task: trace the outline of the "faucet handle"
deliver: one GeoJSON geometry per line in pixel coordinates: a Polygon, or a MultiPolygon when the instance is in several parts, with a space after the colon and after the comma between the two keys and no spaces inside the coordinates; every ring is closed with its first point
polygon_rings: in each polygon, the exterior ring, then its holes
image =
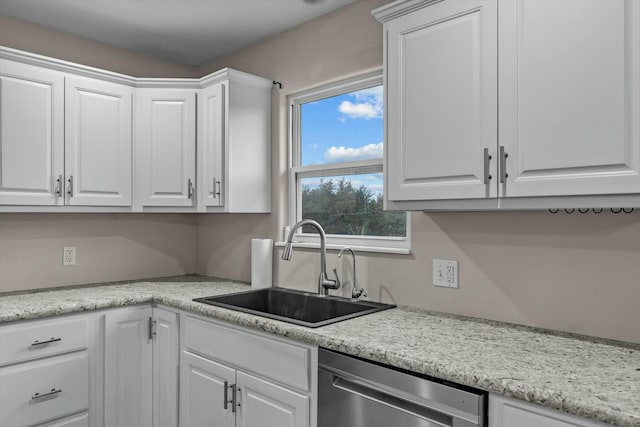
{"type": "Polygon", "coordinates": [[[337,268],[334,268],[333,271],[335,278],[335,288],[333,289],[339,289],[341,285],[341,283],[337,272],[337,268]]]}

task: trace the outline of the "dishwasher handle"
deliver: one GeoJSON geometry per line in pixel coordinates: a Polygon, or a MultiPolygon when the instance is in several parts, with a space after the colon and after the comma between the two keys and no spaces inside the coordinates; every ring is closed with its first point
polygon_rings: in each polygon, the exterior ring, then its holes
{"type": "Polygon", "coordinates": [[[361,397],[379,404],[383,405],[443,427],[455,427],[453,417],[423,405],[418,404],[384,392],[373,388],[369,386],[346,379],[333,374],[333,386],[338,389],[361,397]]]}

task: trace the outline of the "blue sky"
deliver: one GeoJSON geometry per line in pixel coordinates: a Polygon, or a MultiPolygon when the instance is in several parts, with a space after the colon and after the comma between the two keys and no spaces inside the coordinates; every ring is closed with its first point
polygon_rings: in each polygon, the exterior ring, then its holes
{"type": "MultiPolygon", "coordinates": [[[[383,124],[383,94],[382,85],[342,95],[304,104],[301,108],[302,131],[301,135],[302,165],[322,164],[378,158],[382,158],[383,124]]],[[[354,176],[351,183],[357,186],[364,184],[377,194],[382,191],[382,174],[371,174],[354,176]]],[[[306,180],[305,185],[313,185],[314,181],[306,180]]]]}

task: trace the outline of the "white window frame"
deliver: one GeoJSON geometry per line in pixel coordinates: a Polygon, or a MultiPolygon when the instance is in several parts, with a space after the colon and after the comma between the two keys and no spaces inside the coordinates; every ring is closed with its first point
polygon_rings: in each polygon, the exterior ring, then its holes
{"type": "MultiPolygon", "coordinates": [[[[289,115],[289,228],[301,219],[301,199],[302,189],[301,180],[305,178],[349,175],[371,173],[384,173],[383,160],[379,159],[317,165],[301,166],[301,143],[300,139],[301,129],[301,105],[310,102],[372,87],[383,85],[383,78],[381,69],[370,72],[335,82],[288,95],[289,115]]],[[[355,236],[327,234],[327,249],[339,249],[348,246],[357,251],[402,254],[410,254],[410,215],[406,214],[406,237],[366,236],[355,236]]],[[[301,247],[315,248],[319,247],[319,234],[303,233],[298,229],[294,241],[294,246],[301,247]]]]}

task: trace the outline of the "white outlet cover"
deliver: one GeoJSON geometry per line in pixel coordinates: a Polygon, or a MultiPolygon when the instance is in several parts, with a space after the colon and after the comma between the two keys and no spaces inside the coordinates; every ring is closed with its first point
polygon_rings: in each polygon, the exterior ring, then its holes
{"type": "Polygon", "coordinates": [[[76,247],[74,246],[70,246],[68,247],[63,247],[63,266],[71,266],[76,265],[76,247]]]}
{"type": "Polygon", "coordinates": [[[458,288],[458,262],[455,260],[449,260],[433,259],[433,285],[439,287],[458,288]]]}

